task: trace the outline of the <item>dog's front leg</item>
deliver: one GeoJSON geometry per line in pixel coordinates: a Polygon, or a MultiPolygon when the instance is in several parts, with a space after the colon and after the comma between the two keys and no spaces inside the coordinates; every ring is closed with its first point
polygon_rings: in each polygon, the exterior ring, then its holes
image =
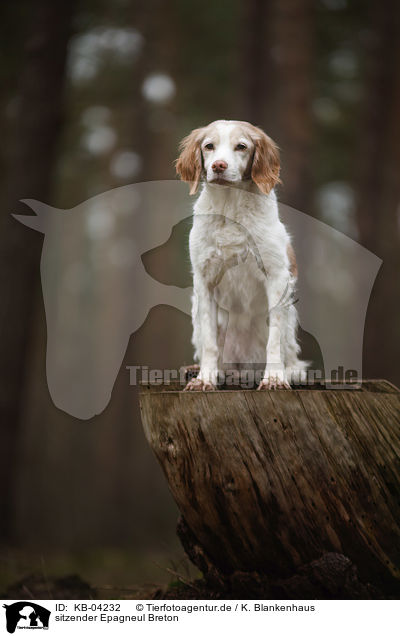
{"type": "Polygon", "coordinates": [[[274,389],[289,389],[291,388],[287,378],[282,358],[281,336],[286,332],[285,327],[288,315],[288,304],[290,301],[290,285],[288,276],[276,275],[273,276],[269,275],[266,279],[266,288],[268,303],[268,324],[269,328],[266,352],[266,367],[264,372],[264,376],[257,390],[274,389]]]}
{"type": "Polygon", "coordinates": [[[190,381],[184,390],[197,391],[204,391],[215,390],[217,384],[218,374],[218,355],[217,332],[217,316],[218,308],[214,296],[214,287],[203,281],[196,281],[194,285],[194,292],[197,299],[197,309],[194,313],[193,319],[200,336],[199,349],[198,354],[200,358],[200,370],[198,376],[190,381]]]}

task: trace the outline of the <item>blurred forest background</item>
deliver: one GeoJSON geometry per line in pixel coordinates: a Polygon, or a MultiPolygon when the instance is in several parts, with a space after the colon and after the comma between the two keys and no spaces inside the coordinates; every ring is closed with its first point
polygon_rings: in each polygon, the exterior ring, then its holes
{"type": "MultiPolygon", "coordinates": [[[[141,429],[136,388],[130,387],[126,364],[147,364],[154,368],[177,367],[191,360],[189,317],[165,305],[154,308],[142,328],[132,337],[108,407],[102,414],[84,423],[61,412],[51,402],[45,378],[46,324],[41,291],[39,265],[43,236],[13,221],[10,212],[30,213],[19,199],[32,198],[66,209],[108,189],[135,182],[173,178],[178,141],[193,128],[218,118],[247,120],[264,128],[281,147],[283,171],[279,199],[341,230],[384,260],[368,308],[364,344],[364,377],[383,377],[400,384],[400,249],[400,3],[396,0],[183,0],[22,0],[2,3],[0,13],[2,52],[0,97],[1,162],[0,300],[0,536],[0,586],[34,568],[67,573],[75,570],[97,583],[117,584],[166,578],[165,564],[183,557],[174,534],[177,512],[159,468],[146,443],[141,429]]],[[[184,285],[179,268],[155,253],[171,283],[184,285]]]]}

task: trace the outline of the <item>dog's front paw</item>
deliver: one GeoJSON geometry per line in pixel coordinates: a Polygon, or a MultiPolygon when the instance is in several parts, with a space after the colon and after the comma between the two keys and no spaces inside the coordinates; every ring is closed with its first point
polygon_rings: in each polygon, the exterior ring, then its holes
{"type": "Polygon", "coordinates": [[[184,379],[188,382],[193,379],[197,377],[200,371],[200,366],[197,364],[193,364],[191,365],[187,365],[180,368],[180,376],[184,375],[184,379]]]}
{"type": "Polygon", "coordinates": [[[210,382],[207,382],[199,378],[192,378],[187,384],[185,388],[184,387],[184,391],[215,391],[216,389],[215,385],[210,382]]]}
{"type": "Polygon", "coordinates": [[[285,371],[281,370],[272,370],[267,372],[262,380],[259,385],[257,390],[263,390],[292,389],[287,379],[285,371]]]}

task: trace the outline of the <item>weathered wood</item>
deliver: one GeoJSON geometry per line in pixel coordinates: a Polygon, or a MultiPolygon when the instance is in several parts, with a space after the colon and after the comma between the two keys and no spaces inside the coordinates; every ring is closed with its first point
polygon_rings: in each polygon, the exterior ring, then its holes
{"type": "MultiPolygon", "coordinates": [[[[185,386],[187,381],[190,377],[194,377],[196,373],[192,374],[185,374],[185,378],[181,383],[177,380],[172,380],[168,383],[163,383],[161,382],[152,384],[143,382],[141,384],[141,392],[160,392],[181,391],[185,386]]],[[[356,389],[359,392],[397,393],[400,392],[398,388],[387,380],[377,379],[372,380],[363,380],[362,385],[356,389]]],[[[315,384],[295,387],[296,390],[307,391],[323,391],[327,390],[325,382],[316,382],[315,384]]],[[[225,392],[242,390],[236,387],[228,387],[224,385],[219,389],[225,392]]],[[[247,392],[251,387],[246,387],[247,392]]]]}
{"type": "Polygon", "coordinates": [[[321,390],[264,391],[242,390],[195,393],[144,386],[140,397],[145,434],[163,469],[173,495],[191,533],[206,574],[229,576],[235,571],[256,572],[276,578],[289,577],[300,568],[328,553],[342,553],[355,564],[362,578],[384,589],[400,589],[400,391],[387,381],[368,381],[358,390],[321,390]]]}

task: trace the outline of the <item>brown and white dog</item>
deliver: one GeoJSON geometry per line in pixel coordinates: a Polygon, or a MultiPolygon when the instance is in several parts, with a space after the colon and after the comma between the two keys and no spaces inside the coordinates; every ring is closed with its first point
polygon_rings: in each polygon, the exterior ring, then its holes
{"type": "Polygon", "coordinates": [[[279,218],[277,201],[274,188],[279,181],[280,162],[278,147],[262,130],[246,122],[219,120],[192,132],[181,142],[181,153],[175,166],[181,179],[190,183],[190,193],[195,194],[202,182],[201,192],[194,206],[194,219],[189,241],[194,290],[192,306],[193,343],[200,368],[199,375],[188,383],[186,390],[214,390],[223,360],[232,362],[263,363],[266,367],[258,389],[290,388],[290,381],[304,376],[306,364],[298,359],[299,347],[296,339],[297,311],[291,300],[297,277],[296,261],[288,233],[279,218]]]}

